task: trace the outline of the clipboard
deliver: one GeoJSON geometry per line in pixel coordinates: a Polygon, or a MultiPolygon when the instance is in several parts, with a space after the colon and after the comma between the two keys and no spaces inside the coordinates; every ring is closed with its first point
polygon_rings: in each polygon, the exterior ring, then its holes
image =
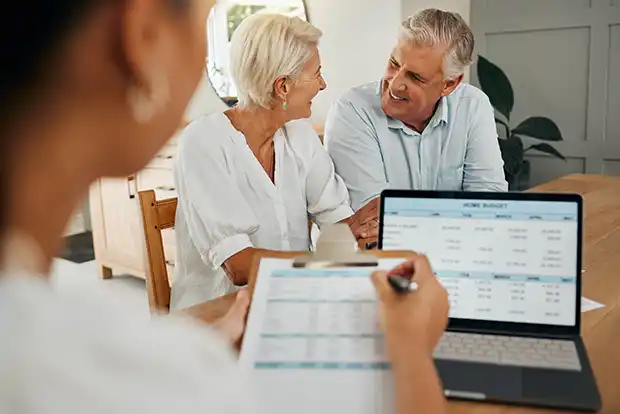
{"type": "MultiPolygon", "coordinates": [[[[299,251],[270,251],[255,256],[250,274],[248,286],[251,297],[253,294],[261,260],[269,258],[280,259],[294,259],[293,267],[324,268],[337,266],[346,267],[356,266],[363,267],[376,265],[379,259],[401,259],[405,260],[414,256],[415,252],[407,250],[394,250],[386,251],[376,250],[360,251],[356,241],[348,226],[343,223],[337,223],[322,230],[317,243],[317,247],[314,253],[299,251]]],[[[196,305],[181,312],[207,323],[213,323],[225,315],[234,302],[236,293],[232,293],[216,299],[196,305]]]]}
{"type": "Polygon", "coordinates": [[[292,268],[315,268],[348,267],[376,267],[380,259],[396,259],[401,258],[405,260],[414,256],[415,252],[408,250],[392,250],[388,251],[376,250],[361,251],[348,225],[343,223],[336,223],[322,230],[318,239],[315,252],[271,252],[255,257],[249,281],[250,294],[253,294],[261,260],[269,258],[284,259],[293,259],[292,268]]]}
{"type": "Polygon", "coordinates": [[[337,412],[346,406],[351,412],[368,413],[378,412],[373,408],[389,407],[393,402],[390,366],[383,344],[384,339],[377,324],[379,313],[375,291],[370,280],[370,273],[376,269],[388,270],[414,253],[399,251],[360,251],[348,225],[336,224],[322,230],[315,253],[266,254],[256,260],[252,284],[253,301],[250,307],[245,333],[239,348],[239,366],[256,378],[258,390],[268,412],[284,413],[302,405],[301,413],[319,412],[321,407],[331,406],[337,412]]]}
{"type": "Polygon", "coordinates": [[[294,257],[293,268],[319,268],[342,267],[376,267],[380,258],[391,258],[403,256],[403,258],[413,255],[413,252],[403,251],[392,251],[388,252],[367,250],[363,252],[359,250],[358,244],[351,231],[348,225],[341,223],[336,223],[323,230],[317,241],[316,251],[294,257]]]}
{"type": "MultiPolygon", "coordinates": [[[[344,267],[367,267],[376,266],[380,259],[407,259],[415,256],[415,252],[408,250],[392,250],[388,251],[374,250],[360,251],[356,241],[348,225],[343,223],[337,223],[323,229],[317,241],[317,247],[315,252],[297,251],[271,251],[258,254],[254,257],[248,284],[251,299],[253,295],[261,261],[265,259],[293,259],[293,268],[315,268],[344,267]]],[[[200,304],[186,310],[186,314],[211,324],[224,316],[234,302],[236,293],[232,293],[210,301],[200,304]]],[[[240,349],[241,342],[235,348],[240,349]]]]}

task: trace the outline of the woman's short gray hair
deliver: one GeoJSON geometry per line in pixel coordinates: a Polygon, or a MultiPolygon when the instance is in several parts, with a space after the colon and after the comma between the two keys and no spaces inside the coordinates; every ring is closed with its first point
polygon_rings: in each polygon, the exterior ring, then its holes
{"type": "Polygon", "coordinates": [[[402,23],[401,32],[402,37],[422,46],[442,46],[446,48],[446,55],[443,69],[444,79],[454,79],[463,74],[466,68],[473,63],[474,37],[470,28],[459,14],[430,8],[423,10],[409,17],[402,23]]]}
{"type": "Polygon", "coordinates": [[[323,33],[311,24],[297,17],[293,17],[277,14],[255,14],[245,19],[234,32],[230,44],[230,60],[231,76],[237,88],[238,94],[238,103],[239,107],[259,106],[267,108],[273,106],[273,86],[276,79],[281,76],[286,76],[295,81],[301,72],[304,65],[312,58],[313,48],[317,44],[323,33]]]}

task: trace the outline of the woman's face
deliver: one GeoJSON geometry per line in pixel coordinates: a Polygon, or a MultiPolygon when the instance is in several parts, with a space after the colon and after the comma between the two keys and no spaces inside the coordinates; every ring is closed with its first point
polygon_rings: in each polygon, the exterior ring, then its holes
{"type": "Polygon", "coordinates": [[[326,83],[321,74],[321,63],[318,48],[314,45],[312,56],[304,66],[300,75],[296,82],[292,84],[291,88],[286,100],[286,115],[289,120],[309,118],[311,115],[311,107],[312,101],[316,95],[327,87],[326,83]]]}
{"type": "Polygon", "coordinates": [[[110,139],[107,144],[108,154],[108,175],[124,175],[137,171],[149,162],[165,143],[183,125],[186,109],[203,75],[207,53],[206,24],[209,12],[216,0],[143,0],[151,3],[142,8],[156,8],[160,11],[144,12],[142,19],[148,23],[142,22],[135,16],[140,11],[127,11],[125,16],[135,20],[132,27],[130,22],[125,23],[123,45],[127,60],[133,72],[133,77],[144,81],[144,90],[151,90],[164,97],[158,104],[150,119],[141,122],[133,118],[131,99],[128,99],[127,112],[129,123],[126,136],[121,130],[116,139],[110,139]],[[156,2],[160,6],[153,6],[156,2]]]}

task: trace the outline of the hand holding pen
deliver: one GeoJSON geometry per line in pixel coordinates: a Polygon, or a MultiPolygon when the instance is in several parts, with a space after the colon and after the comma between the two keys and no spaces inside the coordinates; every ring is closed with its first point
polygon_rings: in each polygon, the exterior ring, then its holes
{"type": "MultiPolygon", "coordinates": [[[[447,325],[449,307],[447,293],[435,276],[426,257],[422,255],[417,255],[397,266],[388,272],[378,271],[373,273],[372,278],[377,293],[388,350],[391,348],[419,346],[430,355],[441,337],[447,325]]],[[[400,355],[400,352],[393,353],[389,352],[393,355],[400,355]]]]}

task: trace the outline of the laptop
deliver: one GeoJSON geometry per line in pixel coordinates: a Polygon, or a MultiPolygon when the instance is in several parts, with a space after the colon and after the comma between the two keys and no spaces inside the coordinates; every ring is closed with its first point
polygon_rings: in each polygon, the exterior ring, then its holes
{"type": "Polygon", "coordinates": [[[582,198],[578,195],[566,194],[465,192],[387,190],[381,194],[379,248],[385,250],[412,250],[426,254],[439,280],[448,292],[450,307],[449,326],[434,353],[434,359],[448,398],[519,404],[584,411],[599,411],[601,399],[580,333],[582,224],[582,198]]]}

